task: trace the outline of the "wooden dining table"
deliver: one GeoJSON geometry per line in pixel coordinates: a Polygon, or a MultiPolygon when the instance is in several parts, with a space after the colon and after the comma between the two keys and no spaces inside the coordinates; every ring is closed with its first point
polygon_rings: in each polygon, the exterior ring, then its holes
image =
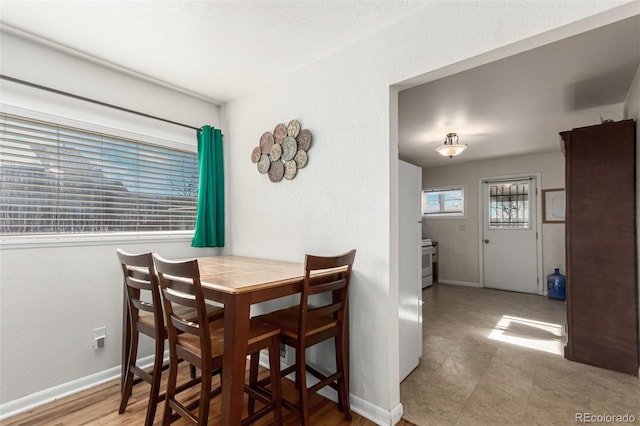
{"type": "MultiPolygon", "coordinates": [[[[243,398],[246,368],[246,355],[251,305],[257,303],[299,293],[302,288],[305,272],[303,263],[238,256],[217,256],[197,258],[205,298],[224,304],[224,348],[222,378],[221,424],[227,426],[240,425],[242,417],[243,398]]],[[[342,269],[333,269],[312,274],[312,279],[319,279],[341,273],[342,269]]],[[[348,366],[348,352],[344,357],[348,366]]],[[[348,368],[345,375],[348,377],[348,368]]]]}
{"type": "Polygon", "coordinates": [[[304,267],[302,263],[237,256],[217,256],[197,258],[205,298],[224,304],[224,348],[222,378],[221,425],[241,425],[243,398],[246,368],[246,354],[249,328],[250,308],[252,304],[274,299],[300,292],[304,277],[304,267]]]}
{"type": "MultiPolygon", "coordinates": [[[[205,298],[224,305],[224,347],[222,377],[221,425],[232,426],[241,425],[246,367],[246,355],[250,318],[250,308],[253,304],[295,294],[301,292],[305,272],[303,263],[250,257],[227,255],[228,256],[197,257],[203,291],[205,298]]],[[[123,311],[123,366],[125,361],[130,332],[130,321],[126,302],[123,311]]],[[[311,275],[312,280],[338,276],[347,268],[339,268],[323,271],[316,271],[311,275]]],[[[345,343],[345,374],[348,388],[348,367],[349,363],[348,344],[345,343]]],[[[345,327],[345,338],[348,342],[348,321],[344,321],[345,327]]],[[[121,380],[124,384],[124,368],[121,380]]]]}

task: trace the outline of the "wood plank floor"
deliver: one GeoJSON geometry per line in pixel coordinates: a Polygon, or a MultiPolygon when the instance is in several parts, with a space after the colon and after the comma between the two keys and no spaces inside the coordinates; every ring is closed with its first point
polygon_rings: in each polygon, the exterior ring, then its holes
{"type": "MultiPolygon", "coordinates": [[[[150,386],[144,382],[135,386],[126,411],[121,415],[117,414],[120,400],[120,380],[115,380],[18,415],[0,422],[4,426],[32,425],[53,426],[90,425],[143,425],[150,386]]],[[[376,426],[374,423],[354,413],[352,422],[345,421],[336,404],[315,394],[311,401],[311,424],[321,426],[355,425],[360,426],[376,426]]],[[[212,398],[208,425],[220,425],[220,397],[212,398]]],[[[288,380],[283,380],[283,397],[295,401],[295,386],[288,380]]],[[[283,408],[284,426],[298,425],[299,421],[293,412],[283,408]]],[[[154,425],[160,425],[165,403],[161,402],[156,413],[154,425]]],[[[273,417],[269,414],[254,424],[260,426],[273,425],[273,417]]],[[[181,366],[179,381],[188,379],[188,368],[185,366],[181,366]]],[[[412,426],[413,424],[402,420],[398,426],[412,426]]],[[[186,421],[178,420],[173,425],[187,425],[186,421]]],[[[260,374],[268,374],[267,370],[263,370],[260,374]]],[[[245,416],[246,414],[246,394],[245,396],[245,416]]],[[[218,383],[216,378],[213,383],[218,383]]]]}

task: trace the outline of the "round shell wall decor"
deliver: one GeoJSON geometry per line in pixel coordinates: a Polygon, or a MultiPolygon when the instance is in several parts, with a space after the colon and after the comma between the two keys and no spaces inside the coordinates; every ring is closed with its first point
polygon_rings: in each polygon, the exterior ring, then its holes
{"type": "Polygon", "coordinates": [[[280,144],[281,144],[283,140],[287,135],[287,128],[283,123],[279,123],[275,128],[273,133],[274,135],[275,143],[280,144]]]}
{"type": "Polygon", "coordinates": [[[272,182],[278,182],[283,179],[292,180],[297,174],[299,169],[304,168],[308,161],[308,151],[311,145],[311,132],[307,129],[302,129],[299,121],[294,119],[287,124],[279,123],[274,127],[273,132],[267,131],[261,135],[257,146],[253,148],[251,155],[251,161],[255,163],[260,174],[266,174],[272,182]]]}

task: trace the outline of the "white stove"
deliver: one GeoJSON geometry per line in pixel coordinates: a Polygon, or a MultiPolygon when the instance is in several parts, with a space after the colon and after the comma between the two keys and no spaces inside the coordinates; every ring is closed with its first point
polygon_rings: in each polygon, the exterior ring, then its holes
{"type": "Polygon", "coordinates": [[[433,256],[435,255],[436,251],[431,239],[422,239],[422,281],[422,289],[427,288],[433,284],[433,256]]]}

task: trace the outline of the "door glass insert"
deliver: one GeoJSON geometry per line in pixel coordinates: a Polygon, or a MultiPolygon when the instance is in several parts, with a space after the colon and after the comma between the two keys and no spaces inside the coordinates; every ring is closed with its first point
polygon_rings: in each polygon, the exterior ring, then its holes
{"type": "Polygon", "coordinates": [[[529,211],[530,207],[529,196],[530,183],[493,183],[489,185],[489,228],[497,229],[501,228],[516,229],[530,229],[530,216],[529,211]]]}

